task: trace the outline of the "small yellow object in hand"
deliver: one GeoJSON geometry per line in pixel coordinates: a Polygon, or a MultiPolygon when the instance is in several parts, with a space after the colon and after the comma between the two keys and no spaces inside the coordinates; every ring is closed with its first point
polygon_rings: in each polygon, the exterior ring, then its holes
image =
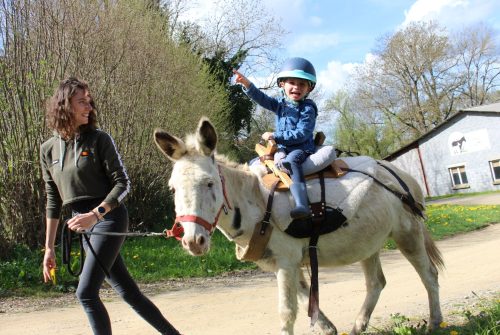
{"type": "Polygon", "coordinates": [[[51,268],[50,271],[50,273],[53,285],[56,285],[57,281],[56,280],[56,268],[51,268]]]}

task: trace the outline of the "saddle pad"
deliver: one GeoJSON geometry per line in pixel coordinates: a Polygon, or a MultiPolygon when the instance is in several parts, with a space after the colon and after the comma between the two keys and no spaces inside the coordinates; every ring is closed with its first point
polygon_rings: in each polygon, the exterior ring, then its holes
{"type": "MultiPolygon", "coordinates": [[[[356,212],[367,191],[373,182],[373,179],[363,174],[357,173],[348,173],[339,178],[331,178],[325,179],[326,206],[337,209],[349,220],[356,212]]],[[[292,220],[290,216],[290,211],[294,208],[295,204],[290,192],[277,192],[275,194],[272,212],[272,218],[281,230],[285,231],[292,220]]],[[[373,158],[365,156],[359,156],[357,157],[347,157],[343,158],[347,165],[353,169],[365,172],[371,175],[375,175],[377,164],[373,158]]],[[[321,188],[319,179],[313,179],[307,181],[308,196],[311,203],[318,202],[321,200],[321,188]]],[[[263,198],[267,199],[269,191],[261,182],[260,187],[263,198]]]]}

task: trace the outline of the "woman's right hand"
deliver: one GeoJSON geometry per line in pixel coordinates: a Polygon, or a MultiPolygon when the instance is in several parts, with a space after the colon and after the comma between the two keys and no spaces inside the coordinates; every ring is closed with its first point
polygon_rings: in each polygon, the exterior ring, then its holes
{"type": "Polygon", "coordinates": [[[50,282],[52,281],[52,277],[51,270],[56,268],[56,258],[54,250],[50,248],[46,248],[44,257],[43,262],[43,271],[44,281],[45,283],[50,282]]]}

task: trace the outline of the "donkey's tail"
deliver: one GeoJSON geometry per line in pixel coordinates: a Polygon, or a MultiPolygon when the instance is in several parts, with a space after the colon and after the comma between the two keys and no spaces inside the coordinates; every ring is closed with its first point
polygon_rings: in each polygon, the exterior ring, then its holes
{"type": "Polygon", "coordinates": [[[442,255],[429,233],[424,224],[422,222],[423,226],[423,232],[424,240],[426,251],[431,261],[431,262],[438,270],[443,271],[445,268],[444,259],[443,261],[442,255]]]}

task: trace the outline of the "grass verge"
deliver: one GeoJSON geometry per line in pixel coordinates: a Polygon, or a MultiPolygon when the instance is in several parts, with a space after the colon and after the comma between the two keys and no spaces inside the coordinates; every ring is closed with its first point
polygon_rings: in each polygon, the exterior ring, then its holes
{"type": "MultiPolygon", "coordinates": [[[[173,239],[166,240],[160,237],[138,238],[128,238],[122,250],[122,254],[133,277],[140,282],[153,282],[167,279],[216,276],[227,272],[257,268],[253,263],[241,262],[236,259],[234,250],[235,246],[224,237],[220,232],[216,231],[212,237],[212,251],[203,257],[192,257],[182,250],[178,242],[173,239]]],[[[58,258],[57,282],[53,285],[47,285],[42,283],[41,265],[43,257],[43,250],[32,251],[22,246],[18,246],[13,250],[11,259],[0,261],[0,296],[40,296],[62,292],[74,291],[77,284],[77,279],[69,274],[66,268],[60,264],[60,254],[58,258]]],[[[426,224],[434,239],[438,240],[460,233],[478,229],[494,222],[500,222],[500,206],[490,206],[428,205],[427,210],[428,217],[426,224]]],[[[79,264],[79,251],[75,248],[72,254],[72,268],[77,268],[79,264]]],[[[388,241],[386,247],[390,249],[395,248],[394,241],[388,241]]]]}
{"type": "MultiPolygon", "coordinates": [[[[464,311],[460,312],[458,316],[462,321],[456,322],[452,325],[442,321],[438,329],[433,330],[432,335],[500,335],[500,294],[498,294],[492,299],[481,299],[473,306],[467,307],[464,311]]],[[[421,335],[428,334],[427,329],[427,324],[423,321],[416,321],[400,314],[391,315],[391,321],[387,327],[381,328],[372,328],[363,334],[370,335],[421,335]]]]}

